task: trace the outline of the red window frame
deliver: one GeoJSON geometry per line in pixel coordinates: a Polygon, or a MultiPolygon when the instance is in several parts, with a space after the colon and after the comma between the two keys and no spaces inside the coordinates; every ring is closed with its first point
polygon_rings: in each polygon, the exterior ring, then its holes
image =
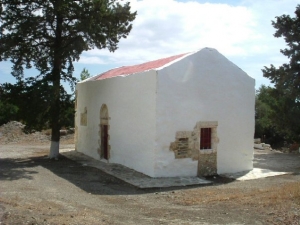
{"type": "Polygon", "coordinates": [[[200,141],[200,149],[211,149],[211,136],[212,128],[201,128],[200,141]]]}

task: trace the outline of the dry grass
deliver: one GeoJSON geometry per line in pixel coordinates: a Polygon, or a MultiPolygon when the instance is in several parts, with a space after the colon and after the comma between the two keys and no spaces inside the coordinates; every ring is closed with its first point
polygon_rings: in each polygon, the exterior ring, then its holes
{"type": "Polygon", "coordinates": [[[246,208],[255,214],[264,213],[264,216],[266,224],[274,224],[279,225],[283,224],[290,225],[300,225],[300,182],[293,183],[290,183],[274,187],[259,189],[242,189],[238,188],[226,189],[208,189],[210,188],[189,190],[182,193],[175,194],[173,198],[174,203],[181,205],[188,206],[204,205],[213,208],[218,205],[225,208],[231,207],[234,209],[238,208],[242,209],[246,208]]]}
{"type": "Polygon", "coordinates": [[[45,129],[47,130],[43,130],[42,133],[45,135],[50,136],[51,134],[51,129],[45,129]]]}
{"type": "Polygon", "coordinates": [[[209,190],[209,188],[205,189],[199,189],[189,190],[180,195],[175,195],[174,198],[175,203],[182,205],[197,205],[205,203],[215,203],[235,201],[237,203],[243,204],[247,204],[259,206],[276,206],[280,205],[284,202],[291,202],[299,206],[300,206],[300,182],[296,182],[294,183],[290,183],[275,187],[266,188],[262,189],[258,189],[242,190],[237,188],[221,190],[219,189],[215,189],[209,190]]]}
{"type": "Polygon", "coordinates": [[[19,205],[19,203],[17,203],[21,200],[20,199],[18,195],[16,196],[15,197],[10,199],[0,198],[0,203],[1,203],[13,206],[14,207],[20,206],[19,205]]]}

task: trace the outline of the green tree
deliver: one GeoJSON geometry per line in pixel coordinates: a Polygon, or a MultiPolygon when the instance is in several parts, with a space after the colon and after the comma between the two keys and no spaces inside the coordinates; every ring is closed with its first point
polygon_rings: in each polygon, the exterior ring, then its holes
{"type": "MultiPolygon", "coordinates": [[[[25,131],[30,132],[37,130],[48,129],[51,116],[49,112],[50,108],[51,96],[50,94],[53,87],[49,83],[42,80],[38,80],[31,78],[21,81],[14,84],[6,83],[1,85],[2,90],[3,90],[0,96],[0,102],[4,103],[8,110],[0,109],[0,119],[2,114],[6,122],[11,120],[15,120],[22,121],[25,125],[25,131]],[[12,108],[13,105],[16,108],[12,108]]],[[[59,122],[61,126],[69,127],[74,125],[74,94],[68,94],[61,85],[60,92],[60,120],[59,122]]]]}
{"type": "Polygon", "coordinates": [[[6,92],[1,83],[0,86],[0,125],[1,125],[8,122],[12,120],[17,120],[18,107],[10,102],[9,101],[9,100],[5,98],[6,92]]]}
{"type": "Polygon", "coordinates": [[[300,141],[299,133],[300,121],[300,5],[297,5],[294,18],[288,15],[284,15],[276,17],[276,21],[272,21],[272,24],[276,31],[274,35],[277,38],[283,37],[287,44],[287,48],[280,50],[282,54],[288,57],[289,62],[282,65],[277,68],[271,64],[270,67],[265,67],[262,69],[264,77],[269,78],[274,85],[274,90],[272,91],[272,95],[276,103],[273,108],[274,112],[274,121],[277,125],[277,131],[284,135],[286,139],[297,141],[300,141]]]}
{"type": "Polygon", "coordinates": [[[255,138],[261,138],[263,142],[268,143],[272,145],[272,147],[277,147],[282,146],[284,140],[286,135],[282,132],[281,126],[277,118],[279,114],[277,110],[278,103],[276,98],[274,94],[275,94],[275,89],[271,87],[267,87],[263,85],[256,91],[255,108],[255,138]]]}
{"type": "Polygon", "coordinates": [[[10,103],[5,102],[0,100],[0,125],[1,125],[13,120],[17,120],[17,116],[16,116],[18,112],[18,107],[10,103]]]}
{"type": "Polygon", "coordinates": [[[273,124],[272,117],[274,112],[272,108],[273,100],[274,100],[270,93],[272,89],[263,85],[257,90],[255,100],[255,137],[264,139],[265,138],[267,132],[269,135],[269,131],[273,129],[273,124]]]}
{"type": "Polygon", "coordinates": [[[266,138],[268,142],[274,146],[278,146],[282,145],[284,141],[291,143],[299,141],[299,134],[300,130],[298,125],[300,124],[300,109],[299,104],[279,89],[268,87],[262,85],[256,93],[255,113],[255,137],[266,138]]]}
{"type": "MultiPolygon", "coordinates": [[[[32,82],[33,86],[41,84],[48,86],[49,92],[44,95],[48,104],[48,108],[43,111],[51,116],[49,122],[52,130],[51,137],[51,143],[49,157],[54,158],[58,156],[59,152],[61,101],[61,80],[69,82],[72,88],[77,81],[73,74],[73,62],[79,59],[81,53],[90,49],[96,48],[100,49],[107,48],[111,51],[116,51],[118,42],[122,38],[126,38],[132,28],[131,22],[135,19],[136,13],[132,13],[130,7],[130,3],[121,3],[117,0],[33,0],[29,1],[17,0],[1,0],[0,17],[0,60],[10,60],[13,64],[12,71],[12,75],[16,77],[18,83],[22,84],[24,67],[29,68],[33,66],[40,72],[36,77],[31,77],[38,82],[32,82]]],[[[38,101],[35,109],[39,111],[39,103],[38,101]]]]}
{"type": "Polygon", "coordinates": [[[91,77],[91,76],[87,69],[85,68],[84,68],[81,73],[80,76],[80,80],[82,81],[91,77]]]}
{"type": "Polygon", "coordinates": [[[0,125],[1,125],[10,121],[14,120],[18,120],[18,113],[19,109],[18,106],[14,105],[7,96],[7,92],[3,84],[0,84],[0,125]]]}

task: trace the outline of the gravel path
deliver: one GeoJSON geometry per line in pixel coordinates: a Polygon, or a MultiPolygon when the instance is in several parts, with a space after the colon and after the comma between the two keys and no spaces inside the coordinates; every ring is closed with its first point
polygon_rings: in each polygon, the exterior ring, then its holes
{"type": "MultiPolygon", "coordinates": [[[[215,184],[205,186],[201,185],[182,188],[168,188],[140,190],[97,169],[82,165],[63,157],[56,161],[47,159],[49,145],[41,143],[36,145],[14,144],[0,144],[0,224],[152,224],[287,224],[300,224],[300,180],[299,169],[300,161],[299,154],[289,154],[261,151],[255,153],[254,165],[264,166],[269,169],[276,168],[292,171],[294,175],[286,175],[256,180],[247,181],[215,180],[215,184]]],[[[62,148],[72,148],[72,145],[61,145],[62,148]]]]}

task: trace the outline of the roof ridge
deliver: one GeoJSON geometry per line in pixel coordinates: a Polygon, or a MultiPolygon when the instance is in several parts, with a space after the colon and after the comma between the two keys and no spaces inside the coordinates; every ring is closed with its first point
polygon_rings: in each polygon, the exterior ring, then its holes
{"type": "Polygon", "coordinates": [[[167,57],[166,57],[159,59],[153,60],[146,62],[134,65],[127,66],[123,66],[112,69],[92,77],[86,80],[86,81],[90,81],[101,80],[114,77],[121,76],[127,76],[129,75],[147,71],[160,68],[168,64],[189,54],[191,53],[189,51],[188,53],[184,53],[167,57]]]}

